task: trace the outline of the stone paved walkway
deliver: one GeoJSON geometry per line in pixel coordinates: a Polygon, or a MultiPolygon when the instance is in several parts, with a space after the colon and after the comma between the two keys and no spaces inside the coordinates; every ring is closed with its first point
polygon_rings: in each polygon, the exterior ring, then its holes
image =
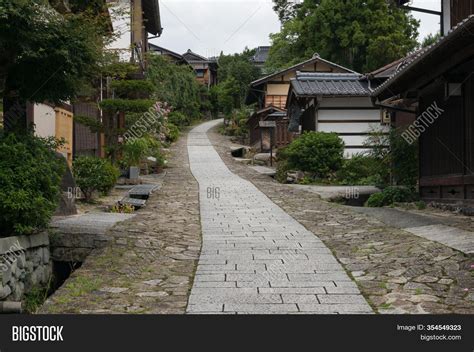
{"type": "Polygon", "coordinates": [[[229,170],[211,144],[206,134],[209,129],[217,125],[220,121],[211,121],[194,128],[188,136],[188,149],[191,171],[199,183],[200,193],[201,222],[203,237],[203,245],[187,309],[187,313],[307,313],[311,314],[326,313],[372,313],[371,308],[360,293],[358,288],[322,241],[291,217],[262,193],[250,182],[236,175],[229,170]]]}

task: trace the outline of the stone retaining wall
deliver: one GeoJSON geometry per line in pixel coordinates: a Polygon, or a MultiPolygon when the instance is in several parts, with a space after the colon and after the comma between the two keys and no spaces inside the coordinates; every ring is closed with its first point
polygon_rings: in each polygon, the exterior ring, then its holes
{"type": "Polygon", "coordinates": [[[29,236],[16,236],[4,238],[0,238],[0,301],[21,301],[24,294],[29,292],[33,287],[45,285],[49,282],[52,274],[52,262],[50,256],[48,232],[29,236]]]}

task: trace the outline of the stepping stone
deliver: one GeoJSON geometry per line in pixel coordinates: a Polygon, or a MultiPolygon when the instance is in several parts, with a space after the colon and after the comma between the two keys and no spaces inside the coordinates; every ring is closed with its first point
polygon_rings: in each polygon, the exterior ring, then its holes
{"type": "Polygon", "coordinates": [[[132,206],[136,208],[140,208],[145,207],[146,203],[146,200],[130,198],[131,197],[124,197],[119,203],[122,205],[127,205],[132,206]]]}
{"type": "Polygon", "coordinates": [[[131,189],[128,193],[128,194],[130,198],[139,199],[148,199],[151,194],[157,189],[160,187],[156,185],[138,185],[131,189]]]}
{"type": "Polygon", "coordinates": [[[276,175],[276,170],[268,167],[262,166],[251,166],[250,168],[256,171],[261,174],[273,177],[274,176],[276,175]]]}

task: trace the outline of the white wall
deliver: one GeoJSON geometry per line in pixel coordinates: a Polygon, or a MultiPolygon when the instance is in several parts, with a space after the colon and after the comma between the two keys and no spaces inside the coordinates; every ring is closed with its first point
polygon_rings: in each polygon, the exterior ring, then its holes
{"type": "Polygon", "coordinates": [[[349,98],[347,97],[339,98],[325,98],[319,103],[316,115],[316,130],[322,132],[332,132],[340,134],[340,138],[344,141],[346,147],[352,147],[345,149],[344,153],[346,157],[350,157],[355,154],[370,151],[363,146],[368,136],[357,134],[368,133],[377,130],[389,131],[389,127],[380,125],[381,117],[379,109],[374,109],[370,98],[360,97],[349,98]],[[351,107],[355,109],[346,109],[351,107]]]}
{"type": "Polygon", "coordinates": [[[35,134],[40,137],[46,138],[49,137],[54,137],[56,133],[56,116],[55,112],[53,108],[47,105],[43,104],[35,104],[33,109],[34,113],[35,134]]]}

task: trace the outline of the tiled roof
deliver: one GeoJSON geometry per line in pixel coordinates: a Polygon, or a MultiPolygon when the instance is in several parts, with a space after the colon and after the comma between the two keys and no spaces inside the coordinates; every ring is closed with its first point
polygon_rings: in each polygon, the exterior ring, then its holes
{"type": "Polygon", "coordinates": [[[291,80],[291,87],[296,96],[369,96],[370,94],[367,81],[361,80],[362,76],[358,74],[338,73],[302,73],[298,72],[296,78],[291,80]]]}
{"type": "Polygon", "coordinates": [[[252,59],[253,62],[259,63],[263,63],[267,61],[269,55],[270,47],[268,46],[261,46],[259,47],[258,47],[255,54],[252,59]]]}
{"type": "Polygon", "coordinates": [[[377,96],[386,90],[389,86],[424,59],[428,56],[437,51],[441,47],[450,42],[453,38],[465,35],[474,37],[474,15],[470,15],[451,30],[446,36],[442,37],[435,43],[414,53],[406,58],[389,79],[382,84],[373,91],[372,95],[377,96]]]}
{"type": "Polygon", "coordinates": [[[347,68],[322,58],[319,55],[315,54],[315,56],[310,59],[290,67],[267,76],[250,83],[251,87],[254,87],[266,82],[267,82],[276,77],[281,76],[289,72],[297,70],[305,66],[306,65],[311,64],[317,62],[323,62],[329,65],[329,66],[336,67],[346,72],[356,74],[356,72],[351,70],[347,68]]]}

